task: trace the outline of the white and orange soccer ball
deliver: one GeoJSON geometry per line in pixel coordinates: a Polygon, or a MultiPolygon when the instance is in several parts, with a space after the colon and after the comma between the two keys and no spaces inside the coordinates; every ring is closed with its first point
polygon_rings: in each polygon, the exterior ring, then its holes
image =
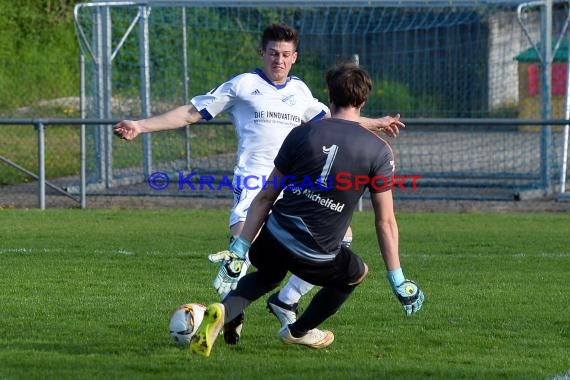
{"type": "Polygon", "coordinates": [[[186,346],[190,344],[191,339],[196,332],[203,319],[206,308],[204,305],[196,303],[189,303],[180,306],[175,310],[170,319],[169,330],[171,338],[173,343],[179,346],[186,346]]]}

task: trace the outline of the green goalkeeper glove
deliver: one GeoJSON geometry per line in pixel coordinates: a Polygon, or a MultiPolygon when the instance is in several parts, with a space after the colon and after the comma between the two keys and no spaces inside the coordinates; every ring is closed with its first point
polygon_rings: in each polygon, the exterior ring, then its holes
{"type": "Polygon", "coordinates": [[[222,251],[208,256],[209,261],[213,263],[220,263],[219,269],[213,282],[213,286],[221,297],[222,300],[231,290],[235,289],[240,278],[245,275],[250,264],[247,255],[250,245],[248,241],[240,237],[231,240],[228,250],[222,251]]]}
{"type": "Polygon", "coordinates": [[[404,313],[409,316],[420,310],[424,300],[424,292],[412,281],[406,280],[400,267],[394,270],[388,271],[387,275],[392,289],[394,293],[402,305],[404,313]]]}

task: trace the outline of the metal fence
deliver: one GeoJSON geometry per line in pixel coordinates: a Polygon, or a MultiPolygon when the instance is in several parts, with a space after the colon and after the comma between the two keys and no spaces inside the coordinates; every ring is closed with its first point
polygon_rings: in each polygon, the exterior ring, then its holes
{"type": "Polygon", "coordinates": [[[191,172],[217,177],[230,174],[235,163],[235,132],[229,121],[221,120],[149,135],[127,142],[114,138],[110,126],[119,119],[145,117],[187,102],[191,96],[204,93],[236,73],[250,71],[258,65],[257,46],[262,29],[270,22],[288,22],[300,32],[300,56],[292,71],[307,83],[316,97],[325,100],[324,69],[339,59],[355,57],[373,75],[375,90],[364,112],[369,116],[401,113],[408,126],[397,139],[389,139],[397,156],[398,174],[422,177],[417,191],[395,190],[396,198],[447,199],[511,199],[565,192],[570,96],[567,34],[570,21],[569,1],[520,1],[516,0],[478,1],[446,0],[398,1],[358,0],[298,1],[294,0],[206,1],[147,0],[114,2],[98,1],[76,5],[74,15],[81,55],[81,88],[76,101],[81,119],[10,119],[0,120],[0,203],[2,207],[22,207],[24,194],[33,194],[35,206],[49,207],[49,194],[67,199],[72,206],[85,207],[87,195],[231,197],[231,191],[192,190],[176,185],[174,180],[191,172]],[[169,187],[159,191],[149,187],[147,179],[157,171],[174,181],[169,187]]]}
{"type": "MultiPolygon", "coordinates": [[[[95,2],[76,5],[75,20],[82,53],[84,112],[88,118],[138,118],[160,113],[188,101],[191,96],[203,93],[237,73],[250,71],[258,65],[257,50],[260,33],[269,22],[287,22],[300,32],[300,57],[292,72],[305,80],[317,98],[325,99],[323,73],[334,61],[355,57],[372,74],[376,89],[364,111],[370,116],[399,113],[408,118],[462,118],[461,123],[443,123],[434,129],[425,124],[393,142],[399,152],[400,170],[406,173],[425,173],[427,186],[461,189],[462,197],[484,198],[488,194],[480,190],[492,187],[524,190],[549,189],[561,164],[560,129],[530,127],[519,122],[485,124],[485,119],[568,119],[565,113],[569,91],[566,81],[569,55],[566,38],[570,17],[568,1],[527,2],[511,0],[487,1],[293,1],[155,1],[95,2]]],[[[106,128],[87,133],[87,149],[92,155],[88,169],[90,180],[113,192],[112,186],[140,181],[156,171],[180,171],[189,169],[190,150],[199,162],[198,169],[212,173],[229,173],[233,169],[235,138],[231,125],[213,127],[206,125],[180,132],[144,135],[134,143],[126,145],[114,139],[106,128]]],[[[447,191],[439,191],[437,197],[454,196],[447,191]]]]}
{"type": "MultiPolygon", "coordinates": [[[[560,183],[559,171],[545,173],[541,171],[540,129],[552,128],[555,142],[547,156],[554,156],[562,163],[563,131],[560,127],[568,124],[569,120],[473,119],[407,119],[407,127],[398,138],[390,140],[397,158],[398,175],[418,178],[416,189],[411,189],[411,182],[400,188],[394,188],[395,199],[457,199],[508,200],[547,196],[558,190],[560,183]],[[472,173],[472,178],[465,178],[465,163],[457,159],[459,151],[461,157],[470,156],[470,167],[477,166],[479,171],[472,173]],[[493,157],[493,166],[489,167],[485,164],[489,155],[493,157]],[[481,184],[473,187],[473,180],[476,176],[481,184]],[[539,130],[519,130],[523,126],[539,130]],[[461,174],[453,175],[454,170],[461,174]]],[[[0,119],[0,134],[3,142],[11,140],[0,148],[0,208],[13,207],[36,207],[43,209],[50,205],[48,198],[58,198],[60,208],[62,198],[67,200],[65,207],[88,207],[88,196],[141,196],[210,197],[231,198],[232,192],[226,185],[220,187],[219,174],[230,174],[224,170],[212,171],[203,167],[203,157],[190,153],[187,162],[157,169],[151,176],[142,177],[130,183],[112,183],[110,188],[101,183],[89,183],[90,154],[87,149],[89,129],[94,134],[98,128],[110,129],[118,120],[84,119],[0,119]],[[202,187],[199,183],[193,185],[178,180],[192,173],[211,176],[215,181],[202,187]],[[158,189],[150,185],[149,178],[158,171],[171,181],[170,185],[158,189]]],[[[181,146],[189,145],[185,134],[167,131],[171,138],[182,140],[181,146]]],[[[202,124],[190,127],[189,139],[196,138],[194,131],[205,127],[216,128],[202,124]]],[[[234,162],[233,154],[220,153],[220,162],[234,162]]],[[[568,200],[567,194],[559,194],[559,200],[568,200]]],[[[124,168],[130,171],[142,172],[140,168],[124,168]]],[[[219,128],[228,128],[221,120],[219,128]]],[[[564,173],[564,179],[568,181],[568,174],[564,173]]]]}

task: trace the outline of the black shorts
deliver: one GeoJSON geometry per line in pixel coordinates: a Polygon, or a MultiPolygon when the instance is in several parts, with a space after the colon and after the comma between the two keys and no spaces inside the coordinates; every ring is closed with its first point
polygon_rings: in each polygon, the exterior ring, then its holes
{"type": "Polygon", "coordinates": [[[329,262],[313,262],[300,258],[292,253],[273,237],[273,236],[264,226],[249,250],[249,257],[251,262],[264,277],[268,283],[278,285],[285,277],[289,271],[311,284],[321,286],[345,286],[360,281],[365,273],[365,264],[362,259],[347,247],[341,246],[340,250],[335,259],[329,262]]]}

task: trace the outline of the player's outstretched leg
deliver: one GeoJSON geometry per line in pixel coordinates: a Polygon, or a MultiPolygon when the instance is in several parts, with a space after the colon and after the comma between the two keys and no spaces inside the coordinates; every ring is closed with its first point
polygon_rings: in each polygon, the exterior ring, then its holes
{"type": "MultiPolygon", "coordinates": [[[[227,344],[232,345],[237,345],[240,339],[244,321],[244,313],[242,313],[239,315],[231,321],[230,321],[223,326],[223,332],[224,340],[227,344]]],[[[246,260],[246,271],[250,264],[249,260],[246,260]]],[[[230,244],[235,239],[235,235],[230,238],[230,244]]],[[[226,295],[227,294],[222,297],[222,302],[226,295]]]]}
{"type": "Polygon", "coordinates": [[[298,304],[296,303],[290,305],[283,302],[279,299],[279,292],[273,294],[268,298],[267,303],[267,307],[270,312],[278,318],[281,327],[284,327],[295,322],[297,314],[297,308],[298,304]]]}
{"type": "MultiPolygon", "coordinates": [[[[298,309],[298,304],[301,297],[309,292],[314,286],[294,275],[293,275],[282,289],[278,292],[271,295],[267,301],[267,307],[270,312],[277,317],[282,328],[296,321],[298,309]]],[[[352,240],[352,231],[349,227],[341,243],[344,247],[350,247],[352,240]]]]}
{"type": "Polygon", "coordinates": [[[297,306],[300,298],[311,290],[315,286],[294,275],[292,275],[284,287],[278,292],[271,295],[267,301],[267,309],[278,318],[281,328],[295,322],[297,315],[297,306]]]}
{"type": "Polygon", "coordinates": [[[215,303],[208,306],[204,314],[203,320],[194,336],[192,337],[191,344],[191,348],[193,352],[203,356],[208,357],[224,323],[225,307],[220,303],[215,303]]]}

